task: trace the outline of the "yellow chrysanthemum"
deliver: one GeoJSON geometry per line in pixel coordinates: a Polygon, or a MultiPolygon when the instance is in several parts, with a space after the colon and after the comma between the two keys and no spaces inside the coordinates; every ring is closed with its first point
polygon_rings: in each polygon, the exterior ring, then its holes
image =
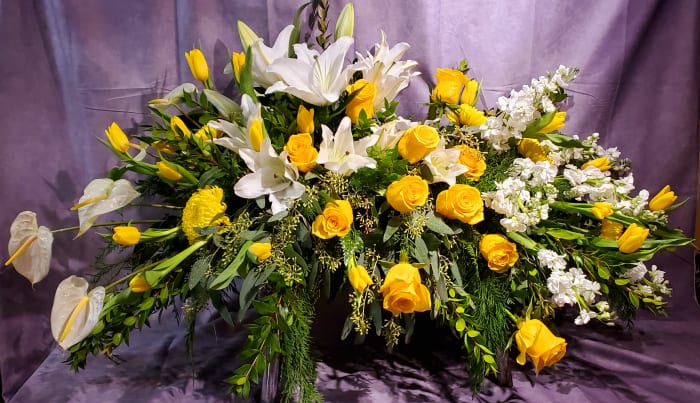
{"type": "Polygon", "coordinates": [[[182,229],[191,244],[202,236],[194,229],[213,226],[230,225],[229,218],[223,214],[226,210],[226,204],[222,202],[223,198],[223,190],[216,186],[210,187],[209,186],[194,192],[187,202],[182,214],[182,229]]]}

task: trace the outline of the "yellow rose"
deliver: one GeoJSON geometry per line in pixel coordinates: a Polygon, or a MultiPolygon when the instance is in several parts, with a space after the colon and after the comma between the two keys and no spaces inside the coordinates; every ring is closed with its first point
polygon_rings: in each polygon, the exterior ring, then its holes
{"type": "Polygon", "coordinates": [[[480,126],[485,123],[486,123],[487,119],[483,111],[479,110],[468,104],[461,104],[457,110],[447,112],[447,118],[452,124],[462,126],[480,126]]]}
{"type": "Polygon", "coordinates": [[[608,216],[614,213],[611,203],[603,202],[596,202],[591,210],[593,215],[598,219],[601,220],[605,219],[608,216]]]}
{"type": "Polygon", "coordinates": [[[185,124],[178,116],[172,116],[170,122],[170,126],[175,135],[175,138],[180,138],[181,135],[188,139],[191,135],[191,131],[185,124]]]}
{"type": "Polygon", "coordinates": [[[563,338],[555,336],[540,320],[535,319],[531,319],[522,324],[520,328],[515,335],[516,343],[520,352],[516,360],[520,365],[524,365],[526,361],[526,355],[531,358],[537,374],[544,367],[553,365],[562,359],[566,352],[567,343],[563,338]]]}
{"type": "Polygon", "coordinates": [[[312,234],[321,239],[329,239],[336,236],[343,237],[348,234],[352,226],[353,220],[353,213],[352,208],[349,202],[344,200],[336,200],[328,203],[324,209],[321,215],[318,215],[312,225],[312,234]]]}
{"type": "Polygon", "coordinates": [[[564,123],[566,116],[566,112],[556,112],[551,122],[538,131],[541,133],[548,133],[556,131],[564,127],[564,123]]]}
{"type": "Polygon", "coordinates": [[[545,161],[550,161],[549,157],[540,144],[538,140],[530,138],[522,138],[518,143],[518,150],[524,157],[528,158],[534,162],[545,161]]]}
{"type": "Polygon", "coordinates": [[[284,150],[287,151],[290,161],[297,167],[300,172],[308,172],[316,166],[316,160],[318,156],[318,151],[313,147],[311,135],[307,133],[303,133],[290,136],[287,143],[284,147],[284,150]]]}
{"type": "Polygon", "coordinates": [[[386,194],[387,202],[396,210],[403,213],[410,212],[419,206],[423,206],[426,202],[429,194],[429,189],[427,181],[418,176],[406,176],[401,179],[390,184],[387,189],[386,194]]]}
{"type": "Polygon", "coordinates": [[[139,293],[145,292],[151,288],[150,284],[147,282],[143,273],[139,273],[139,274],[132,278],[129,283],[129,287],[132,292],[139,293]]]}
{"type": "Polygon", "coordinates": [[[195,48],[190,51],[185,53],[186,60],[195,79],[202,82],[206,82],[209,77],[209,71],[208,67],[207,62],[203,54],[199,49],[195,48]]]}
{"type": "Polygon", "coordinates": [[[183,176],[178,171],[168,164],[162,161],[158,161],[156,164],[159,174],[163,177],[167,179],[172,181],[176,181],[181,180],[183,176]]]}
{"type": "Polygon", "coordinates": [[[297,116],[297,131],[300,133],[313,133],[315,128],[314,125],[314,108],[307,109],[301,104],[298,109],[297,116]]]}
{"type": "Polygon", "coordinates": [[[606,171],[610,169],[611,167],[611,162],[605,157],[600,157],[593,160],[589,161],[582,165],[581,169],[585,169],[588,167],[592,166],[597,168],[601,171],[606,171]]]}
{"type": "Polygon", "coordinates": [[[467,167],[468,168],[467,172],[462,175],[466,176],[469,179],[477,182],[486,170],[486,164],[484,158],[478,150],[463,144],[454,146],[453,148],[460,150],[459,163],[467,167]]]}
{"type": "Polygon", "coordinates": [[[236,81],[240,83],[240,74],[242,69],[246,62],[246,54],[243,52],[233,52],[231,60],[233,70],[236,81]]]}
{"type": "Polygon", "coordinates": [[[422,159],[428,154],[436,149],[440,139],[440,137],[436,129],[430,126],[424,125],[416,125],[405,131],[398,144],[398,151],[401,156],[412,164],[414,164],[422,159]]]}
{"type": "Polygon", "coordinates": [[[475,80],[471,80],[462,72],[458,70],[441,68],[436,70],[437,83],[431,94],[431,99],[433,102],[438,101],[453,104],[467,104],[473,106],[476,100],[476,96],[478,91],[478,84],[475,80]]]}
{"type": "Polygon", "coordinates": [[[663,189],[656,194],[649,203],[649,209],[652,211],[657,211],[664,210],[670,207],[677,199],[677,197],[673,191],[671,191],[670,186],[666,185],[663,189]]]}
{"type": "Polygon", "coordinates": [[[614,221],[603,219],[601,224],[601,228],[599,237],[604,239],[617,240],[622,234],[624,228],[623,224],[614,221]]]}
{"type": "Polygon", "coordinates": [[[505,236],[498,234],[487,234],[481,238],[479,245],[481,254],[487,261],[490,269],[498,273],[503,273],[515,264],[518,259],[518,255],[516,245],[508,240],[505,236]]]}
{"type": "Polygon", "coordinates": [[[112,238],[115,242],[123,246],[132,246],[138,244],[141,236],[141,234],[137,227],[130,226],[118,226],[114,228],[114,232],[112,238]]]}
{"type": "Polygon", "coordinates": [[[348,278],[351,285],[358,293],[363,293],[367,286],[374,284],[372,279],[369,275],[365,267],[360,265],[354,265],[348,269],[348,278]]]}
{"type": "Polygon", "coordinates": [[[419,270],[413,265],[406,263],[400,263],[393,266],[388,272],[380,291],[383,295],[383,307],[394,315],[398,315],[401,313],[423,312],[431,309],[431,303],[430,294],[426,286],[421,283],[419,270]]]}
{"type": "Polygon", "coordinates": [[[129,148],[130,144],[128,138],[121,128],[116,124],[118,123],[114,122],[104,131],[112,147],[119,152],[126,153],[129,148]]]}
{"type": "Polygon", "coordinates": [[[254,242],[247,250],[256,257],[258,261],[264,260],[272,256],[271,251],[271,243],[267,242],[254,242]]]}
{"type": "Polygon", "coordinates": [[[476,188],[468,185],[460,184],[455,184],[438,194],[436,201],[436,212],[450,219],[456,219],[466,224],[474,225],[484,220],[484,206],[480,191],[476,188]]]}
{"type": "Polygon", "coordinates": [[[632,253],[638,250],[646,239],[649,233],[649,229],[638,226],[633,223],[627,229],[620,237],[617,241],[618,249],[623,253],[632,253]]]}
{"type": "Polygon", "coordinates": [[[356,124],[359,118],[360,112],[364,110],[367,118],[372,118],[374,115],[374,107],[373,107],[376,94],[376,86],[364,79],[361,79],[346,87],[346,90],[349,94],[359,90],[351,101],[346,105],[346,115],[350,118],[352,123],[356,124]]]}

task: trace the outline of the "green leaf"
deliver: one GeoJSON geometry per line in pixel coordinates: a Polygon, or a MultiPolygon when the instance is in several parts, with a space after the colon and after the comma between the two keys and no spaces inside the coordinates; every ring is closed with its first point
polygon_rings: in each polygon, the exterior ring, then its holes
{"type": "Polygon", "coordinates": [[[464,319],[463,318],[459,318],[455,323],[455,330],[456,328],[457,332],[462,333],[466,328],[466,323],[464,319]]]}
{"type": "Polygon", "coordinates": [[[429,261],[428,249],[425,243],[421,237],[417,237],[414,242],[414,252],[413,254],[417,261],[424,263],[429,261]]]}
{"type": "Polygon", "coordinates": [[[620,286],[628,284],[630,281],[629,279],[619,278],[614,280],[615,284],[620,286]]]}
{"type": "Polygon", "coordinates": [[[557,239],[570,240],[582,239],[586,238],[586,234],[570,231],[565,229],[555,228],[548,228],[545,232],[549,235],[557,239]]]}
{"type": "Polygon", "coordinates": [[[206,96],[209,102],[216,108],[219,113],[223,115],[230,120],[235,116],[242,114],[242,110],[240,106],[236,102],[222,94],[216,91],[204,88],[203,91],[206,96]]]}
{"type": "Polygon", "coordinates": [[[162,278],[166,276],[188,257],[197,250],[206,244],[209,240],[200,240],[191,245],[186,249],[171,257],[162,262],[152,269],[149,270],[144,273],[144,277],[151,287],[158,285],[162,278]]]}
{"type": "Polygon", "coordinates": [[[639,299],[637,295],[632,292],[629,292],[629,297],[630,301],[635,308],[639,308],[639,299]]]}
{"type": "Polygon", "coordinates": [[[601,279],[606,280],[610,278],[610,272],[607,266],[601,265],[599,266],[598,267],[598,275],[599,275],[601,279]]]}
{"type": "Polygon", "coordinates": [[[352,320],[351,315],[348,315],[344,323],[341,334],[341,340],[345,340],[348,337],[352,330],[354,324],[352,320]]]}
{"type": "Polygon", "coordinates": [[[467,332],[467,336],[471,338],[474,338],[480,335],[480,332],[476,330],[470,330],[467,332]]]}
{"type": "Polygon", "coordinates": [[[393,216],[388,222],[383,237],[383,242],[385,243],[394,235],[401,225],[403,221],[400,216],[393,216]]]}
{"type": "Polygon", "coordinates": [[[404,341],[407,344],[409,344],[411,340],[414,331],[415,325],[415,314],[404,314],[405,328],[406,331],[404,341]]]}
{"type": "Polygon", "coordinates": [[[488,363],[489,364],[495,364],[495,361],[492,355],[484,355],[483,358],[484,362],[488,363]]]}
{"type": "Polygon", "coordinates": [[[227,268],[218,275],[214,280],[210,282],[208,288],[214,290],[220,290],[226,288],[234,278],[240,276],[240,272],[239,269],[245,261],[246,254],[248,249],[253,243],[252,241],[246,241],[241,248],[237,255],[227,268]]]}
{"type": "Polygon", "coordinates": [[[373,301],[370,305],[370,313],[372,317],[377,337],[381,335],[382,327],[382,309],[377,301],[373,301]]]}
{"type": "Polygon", "coordinates": [[[136,322],[137,318],[133,316],[127,317],[129,318],[124,319],[123,324],[128,327],[131,326],[133,326],[136,322]]]}
{"type": "Polygon", "coordinates": [[[209,268],[209,264],[210,262],[208,257],[202,257],[196,261],[193,265],[191,269],[189,278],[188,282],[188,286],[190,290],[194,289],[201,280],[209,268]]]}
{"type": "Polygon", "coordinates": [[[426,225],[430,230],[438,234],[443,235],[452,235],[456,232],[450,227],[440,218],[434,215],[431,211],[427,216],[427,220],[426,225]]]}

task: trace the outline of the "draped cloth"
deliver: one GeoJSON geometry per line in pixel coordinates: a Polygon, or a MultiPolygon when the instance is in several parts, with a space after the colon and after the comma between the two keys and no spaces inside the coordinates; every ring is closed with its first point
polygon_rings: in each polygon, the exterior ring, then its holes
{"type": "MultiPolygon", "coordinates": [[[[633,162],[636,189],[648,189],[652,195],[667,183],[686,204],[671,215],[671,225],[692,234],[697,195],[700,4],[692,0],[612,0],[434,1],[356,0],[355,48],[363,53],[377,43],[382,29],[391,45],[404,40],[413,46],[405,56],[418,61],[421,74],[401,96],[400,114],[422,118],[436,67],[456,67],[464,57],[470,62],[470,75],[482,81],[483,94],[479,107],[492,106],[497,98],[562,64],[581,68],[580,77],[571,84],[565,133],[585,136],[599,131],[602,145],[615,146],[633,162]]],[[[202,49],[215,73],[216,88],[227,88],[232,77],[220,73],[233,51],[241,51],[234,23],[241,18],[268,43],[290,20],[301,1],[156,0],[152,1],[0,0],[0,107],[4,142],[0,149],[2,206],[0,244],[7,245],[11,220],[22,210],[36,210],[40,225],[55,228],[77,225],[76,215],[69,211],[90,179],[104,177],[116,160],[96,139],[113,120],[133,134],[148,119],[144,103],[191,79],[183,53],[196,46],[202,49]]],[[[463,361],[447,334],[428,332],[389,356],[380,341],[359,347],[337,341],[339,329],[331,320],[316,324],[320,388],[327,401],[582,401],[689,401],[700,394],[699,310],[694,295],[692,251],[688,247],[660,257],[653,262],[666,272],[674,291],[667,318],[641,315],[634,328],[593,326],[577,327],[564,319],[560,330],[569,343],[569,353],[561,363],[534,376],[531,366],[515,369],[512,390],[487,383],[483,392],[473,395],[466,385],[463,361]]],[[[93,233],[74,240],[66,233],[56,235],[50,276],[32,287],[11,268],[0,269],[0,375],[4,399],[15,402],[52,401],[229,401],[222,381],[233,368],[244,335],[205,315],[199,322],[201,341],[191,361],[184,352],[184,329],[169,319],[133,336],[132,349],[119,350],[126,362],[117,367],[103,357],[90,358],[87,370],[71,375],[50,334],[49,315],[56,284],[70,274],[89,275],[99,241],[93,233]]],[[[331,1],[331,16],[335,16],[345,1],[331,1]]]]}

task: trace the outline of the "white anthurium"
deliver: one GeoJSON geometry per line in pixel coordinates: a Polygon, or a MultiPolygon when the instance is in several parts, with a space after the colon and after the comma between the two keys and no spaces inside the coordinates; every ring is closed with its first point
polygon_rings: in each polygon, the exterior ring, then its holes
{"type": "Polygon", "coordinates": [[[326,169],[344,176],[350,175],[363,167],[376,168],[376,161],[367,155],[367,148],[372,146],[377,142],[378,136],[374,134],[354,141],[351,128],[351,121],[349,117],[345,117],[341,121],[335,134],[325,125],[322,126],[322,139],[317,159],[317,163],[323,165],[326,169]]]}
{"type": "Polygon", "coordinates": [[[289,202],[300,197],[305,192],[305,186],[297,181],[299,174],[297,168],[288,161],[286,150],[279,156],[272,147],[269,137],[262,140],[260,153],[248,148],[239,151],[241,157],[252,172],[244,176],[235,184],[234,189],[235,194],[242,198],[253,199],[268,195],[271,202],[272,213],[276,214],[286,210],[289,206],[289,202]]]}
{"type": "Polygon", "coordinates": [[[274,84],[266,90],[266,94],[277,92],[284,92],[297,97],[313,105],[321,106],[330,104],[337,101],[348,84],[353,71],[352,66],[345,66],[345,57],[349,48],[354,42],[352,38],[345,36],[340,38],[321,53],[302,44],[295,44],[294,48],[297,58],[281,58],[274,61],[269,67],[268,71],[279,75],[281,81],[274,84]]]}
{"type": "Polygon", "coordinates": [[[385,34],[382,30],[380,43],[375,45],[374,56],[368,52],[366,57],[357,52],[357,61],[354,65],[355,71],[361,71],[364,79],[374,84],[377,90],[374,103],[375,110],[379,110],[383,109],[385,100],[390,101],[394,100],[398,93],[408,86],[411,78],[421,74],[418,72],[411,72],[411,69],[417,65],[417,61],[409,60],[404,61],[399,60],[410,47],[407,43],[401,42],[390,48],[386,40],[385,34]]]}
{"type": "Polygon", "coordinates": [[[76,276],[70,276],[62,281],[57,287],[51,313],[51,327],[52,335],[61,347],[66,350],[86,338],[98,322],[104,302],[105,292],[104,287],[96,287],[88,293],[88,282],[83,278],[76,276]]]}
{"type": "Polygon", "coordinates": [[[246,27],[249,32],[248,37],[244,42],[243,37],[245,36],[241,35],[244,50],[250,45],[252,61],[251,70],[253,80],[260,86],[267,88],[281,79],[277,74],[270,71],[269,66],[274,62],[279,59],[288,57],[290,40],[294,26],[292,25],[286,26],[278,35],[272,47],[266,46],[261,38],[257,37],[258,36],[243,23],[239,21],[239,33],[241,33],[241,24],[246,27]]]}
{"type": "Polygon", "coordinates": [[[106,178],[100,178],[92,181],[87,185],[82,196],[72,210],[78,210],[79,226],[79,231],[76,237],[80,236],[89,229],[100,215],[114,211],[127,205],[141,194],[133,188],[129,181],[125,179],[120,179],[116,181],[106,178]]]}
{"type": "Polygon", "coordinates": [[[374,146],[381,150],[386,150],[395,148],[405,131],[411,127],[417,125],[418,123],[399,117],[398,119],[387,122],[380,126],[373,126],[371,129],[373,133],[378,136],[377,142],[374,146]]]}
{"type": "Polygon", "coordinates": [[[433,177],[431,183],[445,182],[450,185],[454,185],[458,176],[466,172],[468,168],[459,162],[460,150],[453,148],[445,149],[445,139],[441,138],[436,149],[424,158],[424,162],[430,170],[433,177]]]}
{"type": "MultiPolygon", "coordinates": [[[[236,124],[225,120],[210,121],[206,125],[223,132],[228,136],[212,140],[213,143],[230,149],[236,152],[243,148],[256,149],[256,142],[261,141],[264,136],[264,131],[262,121],[262,105],[253,101],[249,95],[244,94],[241,99],[241,105],[244,121],[247,127],[243,128],[236,124]]],[[[257,147],[261,147],[258,143],[257,147]]]]}
{"type": "Polygon", "coordinates": [[[36,213],[29,211],[24,211],[19,213],[11,225],[10,230],[10,238],[8,244],[8,251],[11,257],[5,262],[5,266],[13,264],[17,272],[30,281],[32,285],[40,281],[47,276],[49,271],[52,252],[53,234],[47,227],[37,225],[36,213]]]}

